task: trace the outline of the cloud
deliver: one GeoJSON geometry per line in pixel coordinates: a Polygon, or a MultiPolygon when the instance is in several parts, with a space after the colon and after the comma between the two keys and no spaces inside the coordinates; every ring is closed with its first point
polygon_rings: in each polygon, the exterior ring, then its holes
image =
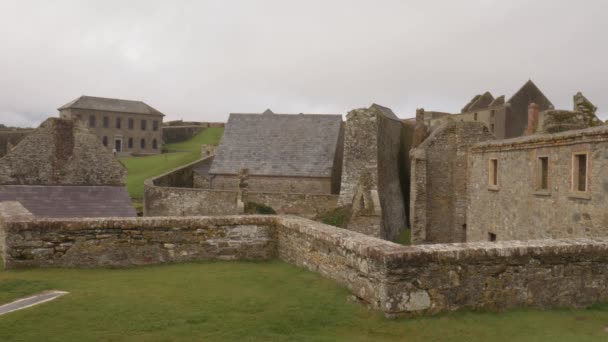
{"type": "Polygon", "coordinates": [[[391,107],[402,117],[412,117],[416,108],[457,112],[473,95],[488,90],[495,95],[511,95],[529,78],[533,79],[557,107],[570,109],[574,93],[581,91],[604,113],[608,114],[607,81],[608,41],[603,36],[608,30],[608,24],[601,15],[608,10],[608,4],[602,0],[577,1],[492,1],[488,0],[454,1],[318,1],[233,0],[229,1],[7,1],[0,2],[0,122],[35,126],[48,116],[57,115],[56,108],[83,94],[142,100],[167,114],[167,118],[209,121],[225,120],[229,112],[260,112],[269,107],[276,112],[324,112],[340,113],[376,102],[391,107]]]}

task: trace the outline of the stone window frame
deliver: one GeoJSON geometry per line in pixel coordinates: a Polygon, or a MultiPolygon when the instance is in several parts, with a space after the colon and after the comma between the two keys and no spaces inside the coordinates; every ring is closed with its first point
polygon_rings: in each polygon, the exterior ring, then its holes
{"type": "Polygon", "coordinates": [[[103,128],[109,128],[110,126],[110,120],[109,116],[103,116],[102,122],[103,128]]]}
{"type": "Polygon", "coordinates": [[[128,121],[128,128],[129,130],[133,130],[134,128],[134,120],[133,118],[129,118],[128,121]]]}
{"type": "Polygon", "coordinates": [[[116,120],[115,125],[117,129],[121,129],[122,125],[122,118],[120,117],[116,117],[116,120]]]}
{"type": "Polygon", "coordinates": [[[158,131],[159,129],[159,121],[157,120],[153,120],[152,124],[153,128],[153,131],[158,131]]]}
{"type": "Polygon", "coordinates": [[[141,138],[140,141],[140,147],[141,149],[145,149],[146,147],[146,142],[144,138],[141,138]]]}
{"type": "Polygon", "coordinates": [[[490,127],[491,133],[495,133],[495,124],[493,123],[489,124],[491,125],[490,127]]]}
{"type": "Polygon", "coordinates": [[[478,121],[478,113],[474,113],[474,121],[478,121]]]}
{"type": "Polygon", "coordinates": [[[128,149],[133,149],[133,139],[134,138],[130,137],[128,139],[128,149]]]}
{"type": "Polygon", "coordinates": [[[154,150],[158,149],[158,144],[157,139],[153,139],[152,143],[152,147],[154,150]]]}
{"type": "Polygon", "coordinates": [[[541,196],[551,196],[550,187],[550,175],[549,177],[550,171],[551,159],[549,155],[545,153],[541,153],[536,155],[535,168],[535,182],[534,187],[535,191],[534,194],[541,196]],[[546,158],[547,164],[547,178],[546,180],[547,184],[547,188],[542,188],[542,184],[543,180],[542,181],[543,171],[543,165],[542,160],[546,158]]]}
{"type": "Polygon", "coordinates": [[[589,150],[586,149],[584,150],[573,151],[572,153],[570,169],[570,197],[580,199],[591,199],[590,194],[590,188],[591,154],[589,150]],[[586,159],[585,168],[585,189],[586,190],[582,191],[578,189],[580,171],[578,165],[578,156],[584,155],[586,159]]]}
{"type": "Polygon", "coordinates": [[[106,147],[108,147],[108,138],[107,136],[103,136],[102,139],[102,144],[106,147]]]}
{"type": "Polygon", "coordinates": [[[488,161],[488,190],[497,191],[499,190],[499,167],[498,158],[496,157],[490,157],[488,161]]]}
{"type": "Polygon", "coordinates": [[[96,127],[96,116],[92,114],[93,115],[89,115],[89,127],[96,127]]]}
{"type": "Polygon", "coordinates": [[[142,131],[146,131],[147,129],[147,120],[145,119],[141,119],[140,123],[140,127],[142,131]]]}

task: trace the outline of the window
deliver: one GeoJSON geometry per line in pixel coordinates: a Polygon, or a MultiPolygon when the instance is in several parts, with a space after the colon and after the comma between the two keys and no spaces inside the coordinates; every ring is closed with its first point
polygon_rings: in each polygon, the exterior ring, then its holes
{"type": "Polygon", "coordinates": [[[121,118],[116,118],[116,128],[119,129],[121,128],[121,118]]]}
{"type": "Polygon", "coordinates": [[[109,128],[109,117],[105,116],[103,118],[103,127],[105,128],[109,128]]]}
{"type": "Polygon", "coordinates": [[[548,157],[539,157],[538,160],[538,175],[537,190],[545,190],[545,191],[549,189],[548,182],[548,169],[549,165],[548,161],[549,161],[548,157]]]}
{"type": "Polygon", "coordinates": [[[102,141],[103,145],[107,147],[108,145],[108,140],[107,136],[103,136],[102,141]]]}
{"type": "Polygon", "coordinates": [[[141,130],[145,131],[147,127],[147,121],[145,120],[141,120],[141,130]]]}
{"type": "Polygon", "coordinates": [[[131,149],[133,148],[133,138],[128,138],[128,148],[131,149]]]}
{"type": "Polygon", "coordinates": [[[152,146],[152,148],[156,150],[157,148],[158,150],[157,140],[155,139],[153,139],[152,146]]]}
{"type": "Polygon", "coordinates": [[[572,190],[578,192],[586,192],[588,187],[588,157],[587,153],[578,153],[573,155],[572,181],[572,190]]]}
{"type": "Polygon", "coordinates": [[[499,187],[498,186],[498,163],[497,159],[490,159],[489,164],[489,183],[490,187],[495,188],[499,187]]]}
{"type": "Polygon", "coordinates": [[[159,125],[158,121],[154,120],[153,123],[153,131],[158,131],[159,125]]]}
{"type": "Polygon", "coordinates": [[[497,241],[497,237],[496,234],[492,233],[488,233],[488,241],[494,242],[497,241]]]}
{"type": "Polygon", "coordinates": [[[494,133],[495,131],[495,124],[491,124],[491,132],[494,133]]]}
{"type": "Polygon", "coordinates": [[[478,119],[478,113],[474,113],[474,121],[477,121],[478,119]]]}
{"type": "Polygon", "coordinates": [[[96,117],[94,115],[90,115],[89,118],[89,127],[95,127],[96,125],[96,117]]]}
{"type": "Polygon", "coordinates": [[[146,144],[145,139],[142,138],[140,141],[140,147],[141,149],[145,149],[146,148],[146,144]]]}
{"type": "Polygon", "coordinates": [[[128,126],[129,130],[133,130],[134,128],[134,120],[130,118],[128,120],[128,126]]]}
{"type": "Polygon", "coordinates": [[[495,117],[495,110],[491,110],[490,117],[493,117],[491,118],[495,117]]]}

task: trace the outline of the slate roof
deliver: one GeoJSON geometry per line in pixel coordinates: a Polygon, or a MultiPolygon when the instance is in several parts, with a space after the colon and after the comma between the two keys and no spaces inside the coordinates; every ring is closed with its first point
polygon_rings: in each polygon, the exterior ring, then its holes
{"type": "Polygon", "coordinates": [[[7,201],[18,201],[36,217],[43,218],[72,218],[95,217],[135,217],[136,214],[126,188],[119,186],[42,186],[20,185],[1,185],[0,190],[0,202],[7,201]]]}
{"type": "Polygon", "coordinates": [[[115,112],[141,114],[159,115],[164,116],[161,112],[141,101],[124,100],[120,99],[86,96],[84,95],[64,105],[57,110],[60,110],[73,108],[115,112]]]}
{"type": "Polygon", "coordinates": [[[339,138],[342,122],[342,115],[282,114],[275,114],[268,110],[263,115],[257,114],[231,114],[228,121],[209,173],[214,174],[236,174],[243,168],[249,169],[249,174],[255,175],[304,177],[331,177],[335,154],[339,138]]]}

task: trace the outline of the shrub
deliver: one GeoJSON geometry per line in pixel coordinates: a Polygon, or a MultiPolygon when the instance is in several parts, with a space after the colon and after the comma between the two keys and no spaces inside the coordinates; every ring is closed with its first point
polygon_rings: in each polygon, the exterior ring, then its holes
{"type": "Polygon", "coordinates": [[[253,202],[247,202],[245,205],[245,213],[248,214],[274,215],[276,212],[272,207],[266,206],[266,205],[253,202]]]}
{"type": "Polygon", "coordinates": [[[314,220],[330,225],[342,228],[346,228],[352,214],[351,206],[343,206],[345,207],[340,207],[326,212],[317,216],[314,220]]]}

